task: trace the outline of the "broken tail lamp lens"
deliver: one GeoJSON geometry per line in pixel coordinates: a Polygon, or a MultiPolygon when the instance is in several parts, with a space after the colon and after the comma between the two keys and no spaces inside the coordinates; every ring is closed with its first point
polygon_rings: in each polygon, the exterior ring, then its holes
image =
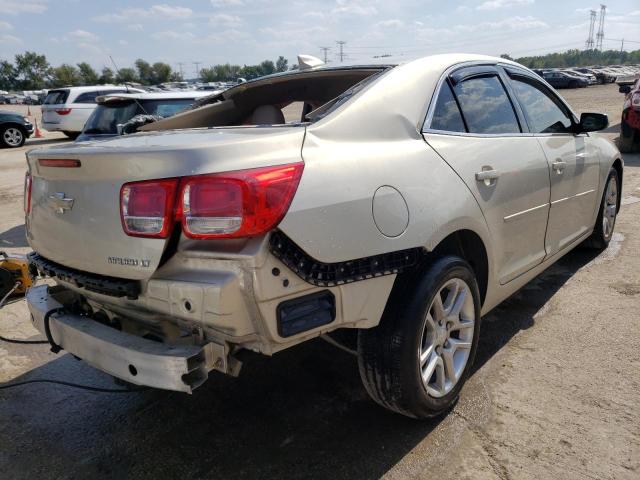
{"type": "Polygon", "coordinates": [[[287,211],[299,184],[304,163],[292,164],[216,174],[190,177],[183,180],[182,193],[182,227],[186,237],[199,239],[252,237],[268,232],[280,222],[287,211]]]}
{"type": "Polygon", "coordinates": [[[121,190],[120,200],[122,225],[126,234],[130,236],[156,238],[167,238],[171,232],[173,224],[173,212],[176,192],[179,179],[166,179],[129,183],[124,185],[121,190]]]}

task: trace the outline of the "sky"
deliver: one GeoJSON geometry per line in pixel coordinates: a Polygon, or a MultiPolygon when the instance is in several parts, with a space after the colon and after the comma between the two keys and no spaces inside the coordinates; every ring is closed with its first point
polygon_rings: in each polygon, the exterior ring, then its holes
{"type": "MultiPolygon", "coordinates": [[[[588,34],[590,9],[599,9],[599,4],[589,0],[469,0],[453,1],[431,0],[291,0],[287,1],[253,0],[0,0],[0,59],[12,60],[15,54],[30,50],[45,54],[52,65],[87,61],[95,67],[111,66],[110,55],[119,67],[130,66],[139,57],[151,62],[163,61],[180,71],[180,62],[186,78],[194,74],[197,61],[200,68],[218,63],[253,64],[282,55],[295,64],[297,54],[309,54],[324,58],[322,47],[328,47],[327,59],[340,64],[338,40],[346,42],[343,47],[344,63],[397,63],[436,53],[459,52],[496,55],[507,53],[515,57],[583,47],[588,34]]],[[[607,0],[604,48],[621,49],[620,39],[625,39],[624,49],[640,49],[640,0],[607,0]]]]}

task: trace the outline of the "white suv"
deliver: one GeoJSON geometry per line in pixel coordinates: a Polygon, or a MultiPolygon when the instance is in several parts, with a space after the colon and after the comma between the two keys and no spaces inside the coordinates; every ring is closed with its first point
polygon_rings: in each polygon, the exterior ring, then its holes
{"type": "Polygon", "coordinates": [[[112,93],[141,92],[141,90],[129,88],[124,86],[102,85],[103,86],[73,87],[49,90],[42,107],[42,116],[43,128],[49,131],[60,131],[69,137],[74,139],[81,133],[88,118],[96,107],[96,97],[112,93]]]}

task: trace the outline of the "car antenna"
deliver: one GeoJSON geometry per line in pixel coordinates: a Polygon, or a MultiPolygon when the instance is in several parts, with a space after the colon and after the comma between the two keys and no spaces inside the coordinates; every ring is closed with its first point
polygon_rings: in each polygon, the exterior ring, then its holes
{"type": "MultiPolygon", "coordinates": [[[[116,74],[119,75],[119,69],[116,63],[110,54],[109,57],[114,66],[116,70],[116,74]]],[[[129,85],[125,82],[124,81],[124,85],[126,89],[126,93],[129,93],[128,86],[129,85]]]]}

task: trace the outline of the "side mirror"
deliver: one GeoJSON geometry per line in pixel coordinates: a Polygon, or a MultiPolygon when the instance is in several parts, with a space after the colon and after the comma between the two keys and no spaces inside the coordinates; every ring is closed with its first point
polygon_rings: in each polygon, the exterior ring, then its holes
{"type": "Polygon", "coordinates": [[[580,133],[585,132],[589,132],[598,131],[606,129],[609,125],[608,117],[606,114],[596,113],[582,113],[580,117],[579,129],[580,133]]]}
{"type": "Polygon", "coordinates": [[[623,85],[619,87],[619,92],[625,94],[627,94],[631,92],[631,86],[629,85],[623,85]]]}

